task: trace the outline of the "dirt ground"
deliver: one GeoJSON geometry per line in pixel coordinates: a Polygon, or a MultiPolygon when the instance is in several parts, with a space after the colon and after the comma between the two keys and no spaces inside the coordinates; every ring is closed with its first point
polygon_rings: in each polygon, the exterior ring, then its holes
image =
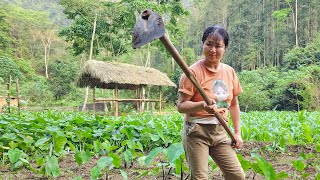
{"type": "MultiPolygon", "coordinates": [[[[287,179],[301,179],[302,173],[296,171],[291,162],[297,159],[301,153],[307,154],[312,153],[316,155],[315,158],[308,159],[306,162],[306,169],[302,172],[311,174],[305,179],[315,179],[316,171],[316,167],[312,165],[320,166],[320,153],[317,154],[313,146],[289,146],[286,151],[280,151],[276,149],[275,151],[265,149],[267,145],[271,146],[272,145],[267,143],[253,142],[255,143],[246,142],[242,149],[236,151],[240,154],[247,160],[253,160],[250,153],[254,152],[262,157],[272,164],[277,173],[283,171],[290,175],[287,179]]],[[[97,158],[95,157],[88,163],[78,166],[71,154],[70,156],[63,157],[59,162],[60,170],[60,177],[56,178],[47,178],[36,174],[24,168],[16,171],[11,172],[9,165],[0,165],[0,180],[17,180],[32,179],[43,180],[48,179],[71,180],[80,175],[83,179],[90,179],[90,171],[92,167],[96,165],[97,158]]],[[[164,169],[164,177],[161,169],[158,174],[147,175],[141,178],[138,177],[140,173],[138,172],[151,172],[155,167],[150,166],[146,167],[143,167],[135,163],[132,167],[128,168],[121,167],[121,170],[126,172],[128,176],[128,179],[155,180],[161,180],[166,179],[170,180],[181,179],[172,174],[173,170],[172,169],[168,175],[169,168],[164,169]]],[[[108,175],[108,180],[120,180],[124,179],[121,174],[119,169],[114,169],[108,175]]],[[[211,179],[223,180],[224,179],[221,171],[217,167],[214,171],[211,170],[209,175],[211,179]]],[[[264,180],[264,178],[250,169],[246,173],[246,179],[264,180]]],[[[184,171],[184,179],[188,179],[188,173],[184,171]]],[[[107,175],[104,175],[101,179],[105,180],[107,175]]]]}

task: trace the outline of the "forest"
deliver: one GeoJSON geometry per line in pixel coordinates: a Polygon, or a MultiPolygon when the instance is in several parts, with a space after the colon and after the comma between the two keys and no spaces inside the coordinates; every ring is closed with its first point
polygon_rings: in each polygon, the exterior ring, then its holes
{"type": "MultiPolygon", "coordinates": [[[[202,44],[201,39],[204,29],[211,25],[220,25],[229,32],[230,42],[222,62],[234,68],[239,78],[243,91],[239,98],[242,123],[241,129],[243,138],[246,142],[244,150],[236,152],[248,179],[320,179],[320,130],[320,0],[314,0],[180,0],[0,0],[0,97],[20,97],[21,112],[14,107],[4,105],[0,113],[0,161],[0,179],[16,179],[27,170],[26,178],[102,179],[167,179],[171,178],[184,179],[188,177],[188,168],[185,162],[180,134],[183,116],[176,111],[178,92],[177,87],[163,87],[163,109],[165,115],[135,112],[133,105],[122,103],[120,107],[123,117],[112,117],[113,110],[106,115],[94,115],[90,112],[78,112],[86,98],[92,99],[92,90],[78,87],[76,82],[85,63],[92,59],[102,61],[124,63],[156,69],[167,74],[171,81],[178,85],[182,71],[160,41],[156,40],[138,49],[132,49],[132,31],[143,10],[151,9],[163,17],[167,35],[188,65],[195,63],[202,55],[202,44]],[[62,173],[67,160],[74,162],[74,168],[62,173]],[[141,123],[148,123],[153,129],[145,129],[141,123]],[[19,95],[14,85],[18,79],[19,95]],[[282,157],[291,161],[278,162],[282,157]],[[88,173],[81,174],[80,169],[88,173]]],[[[114,97],[113,90],[97,89],[96,94],[100,97],[114,97]]],[[[222,178],[222,174],[211,160],[212,178],[222,178]]],[[[151,99],[157,92],[157,88],[149,87],[146,90],[151,99]]],[[[122,91],[121,96],[132,97],[132,92],[122,91]]]]}

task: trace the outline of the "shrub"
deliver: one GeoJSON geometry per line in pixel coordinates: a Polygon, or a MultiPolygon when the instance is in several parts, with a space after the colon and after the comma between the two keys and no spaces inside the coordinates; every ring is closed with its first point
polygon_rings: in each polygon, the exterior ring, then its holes
{"type": "Polygon", "coordinates": [[[36,105],[40,106],[45,106],[50,102],[52,98],[52,94],[50,90],[49,89],[48,84],[46,78],[43,77],[38,75],[37,80],[28,82],[23,84],[20,89],[21,89],[21,95],[22,99],[26,100],[31,106],[36,105]]]}
{"type": "MultiPolygon", "coordinates": [[[[284,60],[283,64],[285,65],[282,67],[286,70],[291,69],[299,69],[297,68],[301,66],[315,65],[320,65],[320,42],[319,40],[315,40],[315,41],[306,47],[304,48],[296,48],[291,50],[284,56],[284,60]]],[[[320,40],[320,35],[319,38],[320,40]]]]}
{"type": "Polygon", "coordinates": [[[23,77],[22,73],[20,72],[19,68],[14,62],[12,59],[5,57],[1,56],[3,57],[0,57],[0,69],[1,69],[0,73],[0,77],[6,82],[8,82],[11,76],[12,79],[16,79],[17,78],[22,79],[23,77]]]}
{"type": "Polygon", "coordinates": [[[54,63],[49,64],[49,86],[56,100],[58,100],[63,96],[69,94],[74,86],[71,85],[74,81],[77,70],[73,64],[66,62],[59,61],[55,61],[54,63]]]}

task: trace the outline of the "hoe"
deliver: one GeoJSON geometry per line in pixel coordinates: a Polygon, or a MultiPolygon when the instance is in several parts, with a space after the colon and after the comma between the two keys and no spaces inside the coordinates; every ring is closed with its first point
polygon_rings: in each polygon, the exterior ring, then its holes
{"type": "MultiPolygon", "coordinates": [[[[141,17],[136,23],[133,32],[132,42],[133,49],[138,48],[156,39],[160,39],[166,48],[183,71],[187,77],[192,83],[200,94],[204,100],[208,105],[212,105],[212,102],[206,93],[197,80],[191,72],[185,62],[181,57],[179,53],[165,33],[164,23],[162,17],[156,13],[150,10],[146,10],[142,12],[141,17]]],[[[226,131],[232,140],[231,144],[234,145],[236,141],[232,133],[225,122],[224,118],[222,116],[219,112],[213,110],[212,112],[208,112],[214,114],[226,131]]]]}

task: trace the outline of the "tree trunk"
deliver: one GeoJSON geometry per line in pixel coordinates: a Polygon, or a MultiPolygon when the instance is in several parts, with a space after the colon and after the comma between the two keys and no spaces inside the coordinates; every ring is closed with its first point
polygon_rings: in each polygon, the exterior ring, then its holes
{"type": "MultiPolygon", "coordinates": [[[[97,15],[97,13],[94,20],[93,28],[92,37],[91,36],[90,51],[89,60],[92,60],[93,52],[93,44],[96,27],[97,15]]],[[[82,106],[82,111],[84,111],[86,107],[88,99],[89,89],[89,85],[88,87],[87,85],[84,99],[83,108],[82,106]]]]}

